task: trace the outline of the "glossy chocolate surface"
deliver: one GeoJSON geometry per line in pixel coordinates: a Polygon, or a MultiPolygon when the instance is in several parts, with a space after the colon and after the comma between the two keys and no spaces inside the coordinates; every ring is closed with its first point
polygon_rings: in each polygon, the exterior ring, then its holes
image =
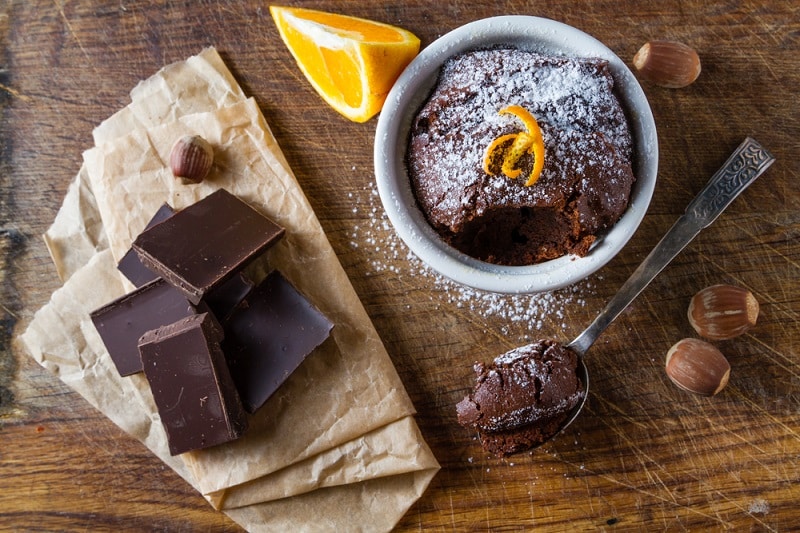
{"type": "Polygon", "coordinates": [[[235,275],[228,280],[205,295],[204,301],[212,311],[219,321],[223,321],[229,316],[236,307],[250,292],[254,288],[254,283],[245,274],[240,272],[235,275]]]}
{"type": "MultiPolygon", "coordinates": [[[[131,247],[118,264],[118,270],[137,287],[141,287],[145,284],[158,278],[157,274],[142,264],[137,253],[131,247]]],[[[154,215],[145,227],[146,230],[167,219],[175,213],[174,209],[165,202],[154,215]]]]}
{"type": "Polygon", "coordinates": [[[186,299],[185,295],[160,278],[158,278],[92,312],[90,316],[121,376],[126,376],[143,371],[137,346],[139,338],[148,331],[176,321],[196,313],[196,308],[186,299]]]}
{"type": "Polygon", "coordinates": [[[143,367],[168,438],[170,453],[174,455],[229,442],[241,436],[247,427],[247,419],[234,384],[229,373],[220,345],[223,333],[216,319],[209,312],[191,316],[169,325],[151,331],[142,336],[139,345],[143,367]]]}
{"type": "Polygon", "coordinates": [[[232,374],[247,412],[252,413],[262,406],[314,349],[325,341],[334,325],[315,307],[279,272],[273,271],[240,303],[225,323],[225,338],[223,345],[232,374]]]}
{"type": "Polygon", "coordinates": [[[226,281],[260,255],[283,236],[285,230],[268,218],[262,215],[245,202],[223,189],[219,189],[208,196],[140,234],[132,244],[143,264],[184,292],[190,301],[197,304],[205,294],[226,281]]]}

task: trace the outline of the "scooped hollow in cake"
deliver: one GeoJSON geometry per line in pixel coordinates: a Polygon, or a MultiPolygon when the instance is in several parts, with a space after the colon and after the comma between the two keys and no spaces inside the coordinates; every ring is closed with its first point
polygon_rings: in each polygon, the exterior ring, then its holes
{"type": "Polygon", "coordinates": [[[476,381],[473,391],[456,406],[458,421],[462,426],[477,430],[484,449],[498,456],[504,456],[523,451],[540,444],[556,434],[571,412],[584,396],[584,387],[577,375],[578,354],[554,340],[542,340],[511,350],[499,356],[489,365],[475,364],[476,381]]]}
{"type": "Polygon", "coordinates": [[[606,60],[551,57],[516,49],[495,49],[467,52],[445,62],[436,86],[413,120],[410,133],[406,161],[415,197],[428,221],[447,243],[473,257],[492,263],[508,265],[534,264],[569,254],[584,256],[600,234],[615,224],[626,209],[635,178],[632,169],[633,144],[630,129],[621,104],[614,93],[614,81],[606,60]],[[510,106],[535,116],[535,132],[530,131],[531,123],[507,111],[510,106]],[[543,167],[537,173],[535,144],[539,132],[543,151],[543,167]]]}

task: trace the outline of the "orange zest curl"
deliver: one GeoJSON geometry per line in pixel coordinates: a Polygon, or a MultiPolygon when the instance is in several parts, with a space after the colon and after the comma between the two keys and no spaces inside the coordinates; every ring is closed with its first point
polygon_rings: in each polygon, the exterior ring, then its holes
{"type": "Polygon", "coordinates": [[[534,160],[533,168],[524,186],[532,186],[539,178],[544,167],[545,149],[541,130],[535,118],[524,108],[518,105],[511,105],[500,110],[498,114],[512,114],[522,121],[526,129],[522,132],[503,135],[493,140],[487,148],[483,167],[486,174],[496,175],[497,166],[496,162],[502,158],[502,164],[499,169],[503,174],[512,179],[518,178],[522,171],[516,166],[521,157],[527,153],[533,154],[534,160]]]}

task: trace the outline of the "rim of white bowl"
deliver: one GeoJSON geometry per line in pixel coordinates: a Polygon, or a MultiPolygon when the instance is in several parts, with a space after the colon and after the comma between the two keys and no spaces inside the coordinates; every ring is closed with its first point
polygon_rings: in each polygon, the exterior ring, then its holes
{"type": "Polygon", "coordinates": [[[378,192],[387,215],[398,234],[414,254],[438,273],[458,283],[485,291],[503,293],[533,293],[551,291],[574,284],[600,269],[620,251],[636,231],[648,208],[655,187],[658,162],[658,144],[654,118],[644,92],[633,74],[619,57],[597,39],[569,25],[542,17],[511,15],[478,20],[452,30],[423,49],[401,74],[389,94],[378,119],[374,148],[375,172],[378,192]],[[549,54],[576,57],[597,57],[607,60],[615,82],[617,93],[627,114],[634,141],[634,173],[637,179],[626,212],[612,228],[599,238],[585,257],[566,256],[530,266],[505,266],[492,264],[475,259],[447,245],[429,224],[418,206],[406,171],[405,158],[409,129],[414,116],[433,88],[442,65],[447,58],[465,51],[500,44],[549,54]]]}

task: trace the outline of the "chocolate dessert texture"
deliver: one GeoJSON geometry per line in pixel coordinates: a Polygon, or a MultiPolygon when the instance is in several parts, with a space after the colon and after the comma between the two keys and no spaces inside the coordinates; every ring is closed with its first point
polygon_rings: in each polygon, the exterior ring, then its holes
{"type": "Polygon", "coordinates": [[[598,59],[576,59],[546,56],[516,49],[495,49],[468,52],[448,60],[442,68],[437,85],[414,119],[411,128],[406,163],[417,202],[431,225],[450,245],[475,258],[496,264],[523,265],[538,263],[569,254],[584,256],[601,233],[611,227],[625,211],[635,178],[631,166],[633,143],[627,119],[614,91],[614,81],[606,61],[598,59]],[[528,155],[517,162],[523,175],[513,180],[502,174],[488,175],[482,166],[487,148],[498,137],[523,130],[518,120],[498,112],[509,105],[520,105],[532,114],[540,126],[545,146],[544,167],[540,178],[533,186],[524,186],[533,165],[533,157],[528,155]]]}
{"type": "Polygon", "coordinates": [[[542,340],[511,350],[499,356],[489,365],[475,363],[476,381],[474,391],[456,405],[458,420],[462,426],[478,431],[482,445],[486,451],[501,457],[517,453],[538,445],[552,437],[583,397],[584,389],[577,375],[578,354],[559,343],[551,340],[542,340]]]}

